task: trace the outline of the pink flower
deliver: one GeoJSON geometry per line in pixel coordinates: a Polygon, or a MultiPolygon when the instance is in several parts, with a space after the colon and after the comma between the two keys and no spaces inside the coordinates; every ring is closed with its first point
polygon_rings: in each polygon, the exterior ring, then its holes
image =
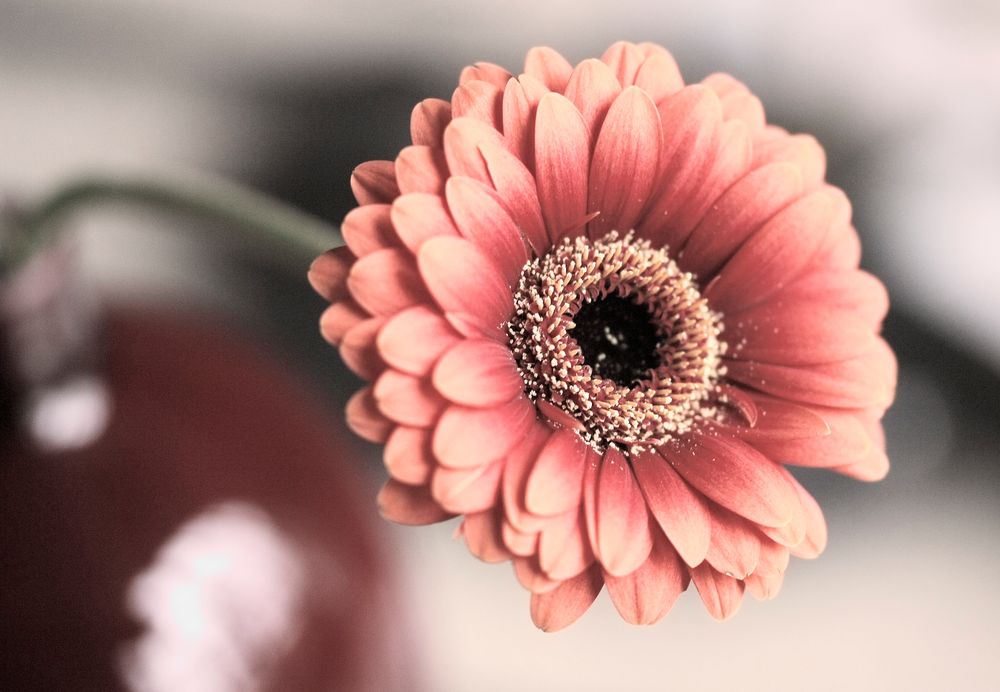
{"type": "Polygon", "coordinates": [[[550,48],[531,49],[520,77],[489,63],[466,67],[450,102],[431,98],[415,106],[411,121],[412,143],[393,160],[362,163],[351,180],[360,206],[348,214],[341,229],[347,245],[318,257],[309,274],[313,286],[332,303],[321,319],[322,332],[356,373],[371,383],[348,403],[347,422],[361,437],[384,444],[390,478],[378,497],[383,515],[402,524],[427,524],[462,514],[460,530],[473,554],[489,562],[512,561],[517,578],[531,593],[531,616],[540,628],[553,631],[576,621],[605,585],[620,615],[633,624],[657,622],[692,580],[711,616],[724,620],[738,609],[745,589],[762,600],[777,595],[790,554],[809,559],[821,554],[828,535],[820,507],[782,464],[824,467],[865,480],[880,480],[888,470],[880,419],[895,394],[895,359],[878,332],[889,303],[881,282],[858,268],[860,247],[845,194],[824,182],[825,157],[816,139],[766,124],[762,104],[741,82],[720,73],[685,87],[672,56],[657,45],[620,43],[574,67],[550,48]]]}

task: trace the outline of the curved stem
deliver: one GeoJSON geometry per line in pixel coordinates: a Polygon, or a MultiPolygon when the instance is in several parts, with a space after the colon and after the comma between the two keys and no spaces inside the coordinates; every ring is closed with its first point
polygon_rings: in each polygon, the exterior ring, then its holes
{"type": "Polygon", "coordinates": [[[294,256],[288,259],[307,261],[326,250],[342,243],[339,234],[334,226],[265,195],[231,183],[198,176],[180,181],[153,179],[123,179],[95,176],[79,179],[61,188],[32,208],[22,211],[16,220],[17,228],[10,247],[0,253],[0,273],[15,266],[56,233],[57,221],[78,208],[96,203],[121,202],[158,209],[186,213],[201,219],[225,223],[278,250],[294,256]]]}

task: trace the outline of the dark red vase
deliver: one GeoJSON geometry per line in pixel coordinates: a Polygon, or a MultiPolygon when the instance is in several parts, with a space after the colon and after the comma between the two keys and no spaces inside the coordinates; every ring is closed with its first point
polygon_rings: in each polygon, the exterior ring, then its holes
{"type": "MultiPolygon", "coordinates": [[[[93,335],[90,352],[99,356],[65,365],[100,383],[96,406],[106,394],[107,423],[96,439],[76,449],[43,449],[19,417],[37,384],[17,379],[9,350],[6,365],[7,424],[0,448],[0,528],[2,532],[0,614],[4,636],[0,681],[2,690],[414,690],[395,614],[394,597],[371,492],[352,461],[357,456],[337,414],[320,406],[300,384],[251,342],[206,320],[128,310],[111,310],[93,335]]],[[[67,414],[86,417],[87,397],[67,414]]]]}

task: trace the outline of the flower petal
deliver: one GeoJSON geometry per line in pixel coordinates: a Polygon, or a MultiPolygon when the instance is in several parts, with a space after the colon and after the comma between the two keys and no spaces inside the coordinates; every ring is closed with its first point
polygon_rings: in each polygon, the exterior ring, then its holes
{"type": "Polygon", "coordinates": [[[724,404],[730,409],[729,413],[738,413],[738,419],[731,424],[741,430],[743,425],[748,425],[751,429],[756,425],[759,413],[755,400],[747,390],[734,384],[723,384],[718,386],[718,402],[724,404]]]}
{"type": "Polygon", "coordinates": [[[595,566],[572,579],[564,581],[554,590],[544,594],[533,594],[531,600],[531,617],[536,626],[546,632],[558,631],[570,625],[582,616],[597,597],[604,584],[600,569],[595,566]]]}
{"type": "Polygon", "coordinates": [[[685,192],[689,195],[676,210],[673,221],[673,232],[677,239],[674,243],[674,247],[680,247],[703,218],[708,210],[713,207],[721,195],[750,170],[752,140],[745,124],[738,120],[723,121],[718,130],[718,137],[713,140],[711,148],[705,159],[706,167],[697,184],[685,192]]]}
{"type": "Polygon", "coordinates": [[[324,252],[312,262],[308,271],[308,279],[313,289],[327,301],[334,302],[344,298],[347,294],[346,280],[355,257],[349,248],[342,246],[324,252]]]}
{"type": "Polygon", "coordinates": [[[498,407],[488,409],[470,408],[455,405],[448,408],[441,417],[434,434],[433,449],[435,456],[441,464],[454,468],[468,468],[482,465],[505,456],[528,430],[535,419],[534,408],[526,398],[520,398],[498,407]]]}
{"type": "Polygon", "coordinates": [[[596,495],[596,516],[597,548],[595,552],[606,572],[615,576],[624,576],[635,570],[646,560],[652,548],[652,536],[646,504],[630,467],[622,454],[612,446],[604,454],[597,482],[596,495]]]}
{"type": "Polygon", "coordinates": [[[448,165],[442,148],[424,145],[412,145],[401,150],[395,161],[395,169],[399,187],[402,194],[417,192],[436,194],[443,194],[445,181],[448,176],[448,165]]]}
{"type": "Polygon", "coordinates": [[[483,561],[490,563],[497,563],[509,560],[512,556],[503,543],[500,526],[500,517],[495,506],[487,510],[465,516],[459,528],[459,532],[463,535],[471,553],[483,561]]]}
{"type": "Polygon", "coordinates": [[[782,440],[778,439],[762,439],[754,440],[754,446],[770,457],[787,464],[816,467],[838,466],[859,460],[867,454],[872,445],[870,438],[856,411],[832,409],[816,409],[830,427],[831,434],[821,437],[782,440]]]}
{"type": "Polygon", "coordinates": [[[504,512],[514,529],[522,533],[529,534],[537,533],[544,525],[543,519],[528,512],[525,503],[525,496],[528,476],[541,449],[552,433],[545,425],[536,422],[508,454],[502,485],[504,512]]]}
{"type": "Polygon", "coordinates": [[[802,173],[804,190],[811,190],[817,187],[823,182],[826,172],[826,157],[823,148],[813,136],[805,134],[788,135],[784,134],[766,141],[756,141],[754,145],[753,167],[756,168],[776,161],[787,161],[797,166],[802,173]]]}
{"type": "Polygon", "coordinates": [[[753,575],[768,575],[781,574],[786,570],[790,560],[790,553],[787,548],[773,541],[765,540],[761,540],[761,546],[759,564],[753,575]]]}
{"type": "Polygon", "coordinates": [[[548,90],[541,82],[527,75],[523,75],[517,79],[510,80],[505,88],[503,106],[503,128],[504,138],[510,151],[523,162],[529,171],[534,171],[534,126],[537,107],[540,100],[548,90]]]}
{"type": "Polygon", "coordinates": [[[806,530],[804,540],[792,549],[792,553],[801,558],[810,559],[817,557],[824,551],[827,544],[828,535],[826,522],[820,506],[812,495],[790,474],[786,471],[791,483],[798,494],[805,517],[806,530]]]}
{"type": "Polygon", "coordinates": [[[644,61],[645,56],[638,46],[628,41],[618,41],[611,45],[601,57],[601,61],[608,66],[620,84],[624,87],[633,85],[639,69],[644,61]]]}
{"type": "Polygon", "coordinates": [[[505,207],[535,254],[541,256],[549,247],[549,239],[542,216],[535,179],[524,163],[506,149],[494,144],[485,142],[478,145],[495,188],[505,207]]]}
{"type": "Polygon", "coordinates": [[[778,594],[781,588],[784,578],[784,572],[769,574],[763,574],[755,573],[746,578],[744,582],[747,591],[758,600],[769,600],[775,598],[778,594]]]}
{"type": "Polygon", "coordinates": [[[415,145],[423,145],[435,147],[441,147],[443,142],[443,133],[452,116],[451,103],[442,99],[430,98],[422,101],[415,106],[411,115],[410,127],[411,139],[415,145]]]}
{"type": "Polygon", "coordinates": [[[759,526],[760,530],[766,537],[784,547],[791,548],[800,544],[805,538],[806,527],[805,520],[805,515],[800,506],[799,511],[789,523],[781,527],[773,527],[759,526]]]}
{"type": "Polygon", "coordinates": [[[359,304],[375,316],[392,315],[412,305],[428,302],[429,296],[415,264],[412,254],[401,248],[378,250],[358,259],[351,269],[347,283],[352,295],[359,304]]]}
{"type": "Polygon", "coordinates": [[[718,94],[723,108],[723,112],[725,120],[739,120],[746,124],[752,136],[755,136],[765,128],[765,115],[762,103],[742,82],[725,73],[715,73],[702,80],[702,84],[712,89],[718,94]]]}
{"type": "Polygon", "coordinates": [[[538,533],[526,533],[519,531],[512,526],[506,517],[501,527],[502,537],[505,545],[512,554],[523,557],[534,555],[537,551],[538,541],[538,533]]]}
{"type": "Polygon", "coordinates": [[[822,189],[798,200],[779,212],[741,246],[722,269],[705,294],[712,303],[728,314],[771,297],[797,276],[808,264],[817,251],[831,224],[834,199],[822,189]]]}
{"type": "Polygon", "coordinates": [[[659,160],[660,164],[659,180],[654,188],[651,203],[637,230],[641,236],[648,238],[656,245],[667,245],[676,249],[686,237],[678,223],[677,217],[697,188],[705,183],[705,177],[711,170],[721,134],[721,107],[714,93],[701,85],[692,85],[663,100],[658,106],[664,138],[659,160]]]}
{"type": "Polygon", "coordinates": [[[361,389],[350,398],[345,408],[345,416],[348,427],[357,435],[371,442],[379,444],[384,443],[388,437],[394,424],[385,417],[378,409],[372,391],[372,387],[368,386],[361,389]]]}
{"type": "Polygon", "coordinates": [[[400,242],[391,222],[389,214],[390,204],[370,204],[353,209],[346,216],[341,227],[341,231],[346,245],[355,256],[360,258],[380,250],[389,249],[399,246],[400,242]]]}
{"type": "Polygon", "coordinates": [[[474,80],[460,85],[453,93],[451,102],[453,118],[469,117],[480,121],[497,130],[501,127],[502,117],[502,100],[503,92],[501,87],[486,81],[474,80]]]}
{"type": "Polygon", "coordinates": [[[588,445],[586,452],[585,466],[582,492],[583,498],[584,517],[590,542],[592,549],[596,555],[598,545],[597,524],[597,488],[601,466],[603,461],[602,455],[594,449],[588,445]]]}
{"type": "Polygon", "coordinates": [[[522,557],[514,557],[513,562],[516,577],[521,585],[533,594],[541,594],[550,592],[559,587],[562,582],[558,580],[550,579],[541,568],[536,555],[522,557]]]}
{"type": "Polygon", "coordinates": [[[438,195],[426,193],[409,193],[401,196],[394,201],[390,213],[391,220],[402,243],[414,254],[418,253],[422,244],[430,238],[438,236],[458,237],[459,233],[443,199],[438,195]]]}
{"type": "Polygon", "coordinates": [[[526,488],[525,505],[530,512],[542,516],[561,514],[576,508],[580,505],[587,446],[575,432],[565,429],[554,432],[540,452],[529,477],[526,488]]]}
{"type": "Polygon", "coordinates": [[[528,253],[520,231],[493,190],[485,185],[471,178],[456,176],[450,178],[446,185],[446,197],[450,211],[462,236],[474,243],[497,264],[510,286],[516,286],[521,270],[528,260],[528,253]]]}
{"type": "Polygon", "coordinates": [[[861,415],[862,424],[866,429],[871,443],[867,452],[862,458],[845,465],[832,467],[836,471],[860,480],[868,482],[879,481],[887,475],[890,465],[885,449],[885,439],[881,424],[878,420],[868,420],[866,415],[861,415]]]}
{"type": "Polygon", "coordinates": [[[712,539],[706,558],[707,562],[718,571],[741,580],[753,573],[759,562],[761,546],[759,535],[749,523],[740,517],[717,506],[713,506],[711,510],[712,522],[712,539]]]}
{"type": "Polygon", "coordinates": [[[718,504],[752,521],[767,526],[783,526],[790,521],[798,505],[797,496],[777,465],[754,448],[736,439],[712,431],[706,434],[691,432],[682,439],[660,447],[659,451],[689,483],[718,504]]]}
{"type": "Polygon", "coordinates": [[[481,143],[489,143],[502,146],[503,142],[500,134],[492,127],[478,120],[466,117],[453,119],[444,132],[444,153],[451,175],[471,177],[485,184],[490,184],[489,174],[479,148],[481,143]]]}
{"type": "Polygon", "coordinates": [[[379,203],[390,203],[400,193],[395,178],[395,167],[393,161],[370,161],[361,164],[354,169],[351,179],[351,187],[358,204],[363,205],[379,203]]]}
{"type": "Polygon", "coordinates": [[[431,483],[431,495],[444,509],[457,514],[468,514],[483,511],[491,507],[495,503],[503,467],[502,458],[491,463],[472,468],[447,468],[439,465],[433,472],[431,483]]]}
{"type": "Polygon", "coordinates": [[[460,84],[475,80],[487,82],[500,88],[504,87],[512,75],[504,68],[495,64],[487,62],[478,62],[473,65],[465,67],[461,72],[459,80],[460,84]]]}
{"type": "Polygon", "coordinates": [[[527,53],[525,60],[525,73],[539,80],[551,91],[562,92],[566,87],[572,71],[572,66],[561,54],[549,47],[542,46],[531,48],[527,53]]]}
{"type": "Polygon", "coordinates": [[[376,345],[379,353],[386,363],[403,372],[418,376],[423,376],[429,373],[441,354],[461,339],[460,335],[455,331],[439,312],[426,305],[418,305],[399,312],[388,320],[376,336],[376,345]]]}
{"type": "Polygon", "coordinates": [[[651,513],[684,561],[693,567],[705,560],[711,537],[711,517],[705,501],[682,479],[666,460],[651,450],[646,450],[632,456],[632,466],[651,513]]]}
{"type": "Polygon", "coordinates": [[[435,390],[427,379],[402,373],[389,367],[378,379],[375,383],[373,392],[379,409],[384,415],[398,423],[411,426],[426,427],[431,426],[448,404],[435,390]]]}
{"type": "Polygon", "coordinates": [[[642,89],[648,94],[655,104],[659,105],[664,99],[684,88],[684,82],[676,62],[672,55],[663,49],[649,55],[645,58],[635,77],[635,85],[642,89]]]}
{"type": "Polygon", "coordinates": [[[553,429],[565,428],[579,432],[584,432],[586,429],[582,423],[567,412],[559,408],[547,400],[541,398],[535,401],[540,416],[544,418],[553,429]]]}
{"type": "MultiPolygon", "coordinates": [[[[781,299],[796,302],[811,302],[844,309],[856,313],[868,324],[876,328],[881,324],[889,308],[889,298],[885,287],[880,280],[866,272],[858,270],[832,270],[828,271],[809,271],[784,288],[781,295],[781,299]]],[[[725,309],[720,303],[720,309],[725,309]]]]}
{"type": "Polygon", "coordinates": [[[876,345],[876,336],[867,323],[852,312],[806,302],[789,302],[773,300],[739,313],[726,323],[726,339],[731,345],[730,357],[759,362],[787,365],[802,365],[838,362],[862,356],[876,345]]]}
{"type": "Polygon", "coordinates": [[[599,60],[589,59],[581,62],[574,70],[565,93],[566,98],[570,100],[582,116],[588,133],[590,143],[596,142],[597,135],[612,103],[622,90],[621,85],[607,65],[599,60]]]}
{"type": "Polygon", "coordinates": [[[553,241],[559,240],[579,226],[586,214],[590,144],[588,131],[581,115],[569,100],[556,93],[545,94],[539,103],[536,120],[535,143],[536,177],[541,208],[553,241]]]}
{"type": "Polygon", "coordinates": [[[572,578],[584,571],[595,559],[588,541],[585,522],[580,508],[576,507],[572,510],[549,520],[539,535],[538,546],[539,565],[549,578],[557,581],[572,578]]]}
{"type": "Polygon", "coordinates": [[[723,621],[735,615],[741,605],[744,589],[744,582],[718,572],[706,562],[690,570],[692,580],[710,615],[716,620],[723,621]]]}
{"type": "Polygon", "coordinates": [[[322,314],[320,320],[320,331],[323,337],[334,346],[339,346],[342,342],[345,335],[355,326],[371,316],[352,299],[348,298],[331,304],[322,314]]]}
{"type": "Polygon", "coordinates": [[[727,359],[723,361],[729,378],[773,395],[811,404],[834,407],[863,408],[870,406],[886,407],[892,401],[896,377],[896,362],[891,350],[882,339],[876,339],[875,346],[870,352],[856,358],[831,363],[802,366],[791,366],[727,359]]]}
{"type": "Polygon", "coordinates": [[[884,479],[888,474],[891,465],[888,462],[888,458],[884,453],[878,454],[872,453],[872,457],[882,462],[879,466],[862,462],[857,462],[840,466],[829,467],[831,470],[864,482],[877,482],[884,479]]]}
{"type": "Polygon", "coordinates": [[[492,407],[508,402],[522,392],[524,384],[514,363],[509,349],[492,340],[480,339],[461,340],[447,351],[434,368],[432,381],[436,389],[454,403],[475,407],[492,407]]]}
{"type": "Polygon", "coordinates": [[[494,262],[471,242],[463,238],[435,237],[424,242],[418,253],[418,268],[431,294],[444,311],[447,318],[458,331],[467,336],[483,335],[505,342],[507,338],[501,326],[513,312],[513,299],[506,281],[494,262]]]}
{"type": "Polygon", "coordinates": [[[605,575],[605,580],[611,600],[621,616],[630,624],[649,625],[658,622],[669,612],[678,597],[687,588],[688,576],[671,544],[659,533],[649,557],[635,572],[623,577],[605,575]]]}
{"type": "Polygon", "coordinates": [[[801,173],[792,164],[777,163],[750,172],[730,187],[714,204],[691,234],[681,253],[679,260],[684,269],[704,278],[713,275],[739,246],[775,214],[801,194],[802,188],[801,173]]]}
{"type": "Polygon", "coordinates": [[[344,363],[355,373],[360,377],[370,381],[375,379],[385,366],[375,346],[375,340],[378,333],[386,321],[384,317],[375,317],[361,321],[356,324],[345,333],[339,347],[340,356],[344,363]]]}
{"type": "Polygon", "coordinates": [[[820,414],[809,408],[784,400],[757,394],[752,397],[758,412],[756,424],[751,427],[743,426],[729,428],[742,439],[753,444],[755,440],[784,440],[823,437],[830,434],[830,427],[820,414]]]}
{"type": "Polygon", "coordinates": [[[656,177],[662,138],[659,117],[655,105],[644,92],[636,87],[628,87],[613,103],[598,135],[590,171],[590,183],[588,211],[599,212],[599,216],[589,223],[589,232],[593,238],[601,237],[613,229],[623,232],[633,229],[649,199],[651,189],[656,177]]]}
{"type": "Polygon", "coordinates": [[[400,482],[409,485],[424,485],[428,483],[432,471],[436,464],[431,449],[431,430],[397,425],[388,438],[384,452],[384,463],[391,477],[400,482]]]}
{"type": "Polygon", "coordinates": [[[861,254],[860,238],[852,225],[848,223],[839,224],[835,222],[814,259],[814,265],[826,269],[857,269],[859,265],[861,254]]]}
{"type": "Polygon", "coordinates": [[[390,479],[380,491],[377,500],[379,511],[383,517],[398,524],[413,525],[424,525],[440,522],[455,516],[438,505],[430,495],[426,486],[416,486],[406,485],[390,479]]]}

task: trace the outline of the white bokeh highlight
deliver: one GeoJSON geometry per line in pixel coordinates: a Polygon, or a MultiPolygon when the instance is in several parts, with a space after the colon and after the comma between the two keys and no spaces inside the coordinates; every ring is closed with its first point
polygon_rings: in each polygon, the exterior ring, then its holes
{"type": "Polygon", "coordinates": [[[129,611],[145,628],[145,633],[122,653],[121,671],[130,689],[140,692],[239,692],[263,689],[268,680],[269,668],[297,643],[300,632],[306,574],[299,551],[279,530],[262,510],[248,503],[232,501],[209,508],[180,527],[160,549],[149,568],[133,579],[128,592],[129,611]]]}

